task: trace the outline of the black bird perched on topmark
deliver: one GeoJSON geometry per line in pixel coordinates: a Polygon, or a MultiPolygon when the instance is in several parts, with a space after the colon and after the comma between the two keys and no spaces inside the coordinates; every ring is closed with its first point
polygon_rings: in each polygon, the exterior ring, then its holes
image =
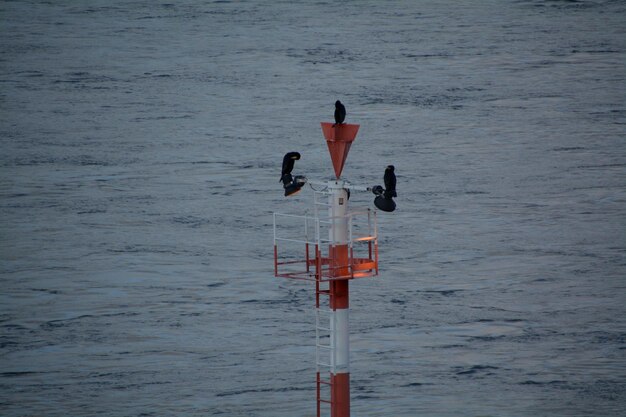
{"type": "Polygon", "coordinates": [[[280,180],[285,186],[292,182],[293,180],[291,173],[294,167],[295,161],[300,159],[301,155],[297,152],[290,152],[284,155],[282,166],[282,171],[280,180]]]}
{"type": "Polygon", "coordinates": [[[335,125],[334,124],[333,127],[338,124],[342,124],[344,122],[346,115],[346,110],[343,104],[338,100],[337,100],[335,104],[335,113],[334,111],[335,125]]]}
{"type": "Polygon", "coordinates": [[[386,169],[384,175],[384,181],[385,187],[384,196],[386,199],[390,199],[393,197],[397,197],[396,188],[396,177],[394,172],[396,168],[392,165],[388,165],[386,169]]]}

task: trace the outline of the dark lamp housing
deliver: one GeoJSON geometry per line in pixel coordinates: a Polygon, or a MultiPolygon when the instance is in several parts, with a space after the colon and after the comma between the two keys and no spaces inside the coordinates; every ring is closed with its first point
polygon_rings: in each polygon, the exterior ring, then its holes
{"type": "Polygon", "coordinates": [[[303,176],[295,176],[291,182],[287,183],[284,187],[285,190],[284,195],[286,196],[290,196],[298,193],[306,182],[306,178],[303,176]]]}
{"type": "Polygon", "coordinates": [[[383,194],[384,190],[382,186],[378,185],[377,185],[372,188],[373,195],[379,196],[383,194]]]}
{"type": "Polygon", "coordinates": [[[395,202],[390,198],[388,199],[378,194],[374,201],[375,206],[380,210],[383,211],[388,212],[392,212],[395,210],[396,206],[395,202]]]}

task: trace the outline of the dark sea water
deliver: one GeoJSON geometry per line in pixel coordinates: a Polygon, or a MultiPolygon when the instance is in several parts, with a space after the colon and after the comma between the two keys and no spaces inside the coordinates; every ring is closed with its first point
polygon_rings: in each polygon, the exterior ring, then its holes
{"type": "MultiPolygon", "coordinates": [[[[283,153],[297,149],[303,155],[294,172],[319,180],[332,178],[332,167],[318,122],[332,120],[333,102],[340,98],[348,110],[347,122],[362,125],[343,172],[346,179],[363,186],[381,183],[385,165],[394,163],[398,177],[398,211],[379,215],[381,275],[351,284],[351,352],[352,416],[460,416],[477,417],[626,416],[626,2],[605,0],[359,1],[33,1],[1,1],[0,7],[0,416],[216,416],[309,417],[315,415],[314,286],[273,277],[272,215],[274,211],[302,214],[313,206],[311,189],[285,201],[278,179],[283,153]]],[[[372,194],[352,193],[351,207],[372,207],[372,194]]]]}

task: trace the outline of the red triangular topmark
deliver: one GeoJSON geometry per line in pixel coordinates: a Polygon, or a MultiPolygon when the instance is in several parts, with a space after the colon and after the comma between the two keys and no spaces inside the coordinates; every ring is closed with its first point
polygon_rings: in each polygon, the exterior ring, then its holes
{"type": "Polygon", "coordinates": [[[354,141],[359,129],[359,125],[351,124],[335,124],[326,122],[322,122],[321,125],[326,140],[333,164],[334,169],[337,179],[339,179],[349,152],[352,142],[354,141]]]}

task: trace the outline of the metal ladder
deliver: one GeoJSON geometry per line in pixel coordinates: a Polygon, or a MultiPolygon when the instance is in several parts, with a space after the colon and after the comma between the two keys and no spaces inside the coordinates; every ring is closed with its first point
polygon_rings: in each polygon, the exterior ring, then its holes
{"type": "Polygon", "coordinates": [[[334,334],[336,327],[336,323],[332,323],[335,317],[328,303],[320,302],[320,296],[326,296],[330,299],[330,282],[324,281],[316,280],[316,299],[315,322],[316,344],[316,386],[317,394],[316,398],[317,412],[317,417],[330,416],[330,412],[332,384],[330,377],[335,369],[335,357],[334,334]],[[322,414],[322,405],[328,405],[327,413],[322,414]],[[328,288],[321,288],[324,283],[328,288]],[[321,376],[327,375],[326,379],[321,376]]]}
{"type": "Polygon", "coordinates": [[[329,218],[328,209],[331,206],[328,202],[328,193],[323,190],[321,191],[314,191],[314,214],[315,218],[319,219],[324,218],[329,218]],[[323,214],[319,212],[323,210],[323,214]]]}

